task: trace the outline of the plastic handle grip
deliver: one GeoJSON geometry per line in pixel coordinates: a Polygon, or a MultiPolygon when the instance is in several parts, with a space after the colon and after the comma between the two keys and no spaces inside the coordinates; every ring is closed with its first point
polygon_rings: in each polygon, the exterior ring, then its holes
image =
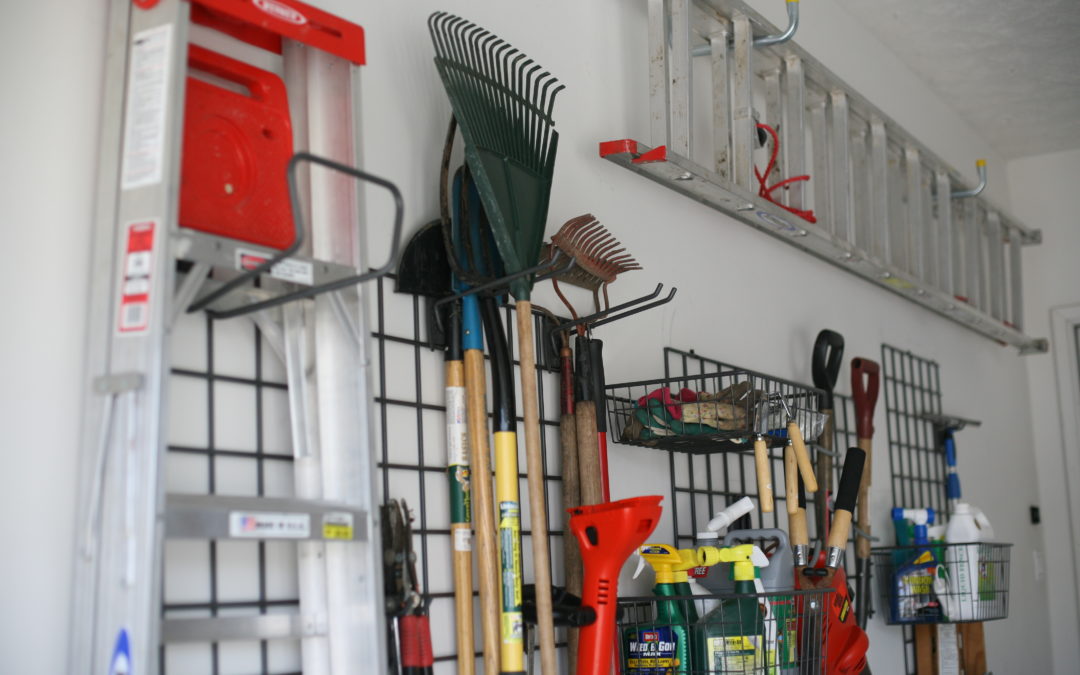
{"type": "Polygon", "coordinates": [[[873,423],[874,411],[879,390],[880,367],[878,363],[866,358],[857,357],[852,360],[851,367],[851,379],[856,418],[857,434],[859,438],[872,438],[874,431],[873,423]]]}
{"type": "Polygon", "coordinates": [[[865,450],[855,447],[850,447],[847,452],[835,500],[835,510],[838,512],[842,510],[851,512],[855,510],[861,480],[866,458],[865,450]]]}
{"type": "Polygon", "coordinates": [[[962,497],[959,479],[958,475],[954,473],[947,474],[946,487],[946,495],[948,499],[959,499],[962,497]]]}
{"type": "Polygon", "coordinates": [[[844,346],[844,337],[837,332],[827,329],[822,329],[816,338],[812,355],[812,373],[814,385],[825,392],[825,397],[821,405],[821,409],[832,409],[832,393],[842,365],[844,346]]]}
{"type": "Polygon", "coordinates": [[[950,432],[947,432],[943,443],[944,447],[945,458],[946,466],[951,467],[956,467],[957,463],[956,458],[956,451],[955,440],[950,432]]]}
{"type": "Polygon", "coordinates": [[[577,675],[607,674],[611,669],[617,612],[617,585],[621,568],[626,560],[648,537],[656,527],[661,513],[661,496],[646,496],[571,509],[570,528],[578,541],[585,570],[581,605],[595,609],[596,621],[580,630],[578,654],[577,675]]]}

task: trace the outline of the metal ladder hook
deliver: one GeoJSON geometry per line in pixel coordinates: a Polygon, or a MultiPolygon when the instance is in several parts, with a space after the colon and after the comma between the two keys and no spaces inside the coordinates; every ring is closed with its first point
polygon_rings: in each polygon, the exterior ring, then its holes
{"type": "Polygon", "coordinates": [[[980,182],[973,188],[967,190],[955,191],[951,192],[950,197],[953,199],[970,198],[979,195],[985,188],[987,184],[987,171],[985,159],[978,159],[976,162],[976,167],[980,182]]]}

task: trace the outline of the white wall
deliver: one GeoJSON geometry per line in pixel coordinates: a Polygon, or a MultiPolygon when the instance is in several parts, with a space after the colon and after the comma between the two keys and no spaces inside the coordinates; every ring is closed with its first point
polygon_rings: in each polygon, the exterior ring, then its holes
{"type": "Polygon", "coordinates": [[[0,272],[1,370],[6,378],[0,394],[0,449],[4,461],[0,473],[0,598],[0,671],[51,674],[64,672],[75,511],[74,494],[79,430],[85,295],[104,44],[104,2],[50,1],[6,4],[0,36],[0,181],[0,214],[6,254],[0,272]]]}
{"type": "MultiPolygon", "coordinates": [[[[658,280],[681,288],[675,303],[600,335],[607,341],[609,382],[643,378],[661,372],[660,348],[669,344],[784,376],[809,379],[809,347],[817,331],[826,325],[845,334],[849,355],[878,357],[883,340],[941,362],[946,410],[986,422],[961,437],[961,469],[968,498],[986,510],[1002,539],[1017,543],[1010,621],[986,625],[990,663],[996,672],[1050,672],[1045,590],[1035,582],[1022,556],[1042,545],[1038,532],[1027,524],[1027,507],[1040,499],[1030,453],[1032,438],[1024,360],[976,334],[597,158],[596,142],[621,137],[648,139],[646,8],[643,2],[559,0],[545,3],[411,2],[366,9],[346,0],[316,3],[366,26],[369,55],[363,78],[363,128],[366,168],[396,181],[407,196],[407,220],[412,228],[435,215],[438,159],[449,108],[433,67],[425,18],[434,9],[448,9],[478,21],[535,58],[567,85],[555,111],[562,139],[550,214],[551,227],[585,211],[595,213],[643,263],[647,271],[625,276],[613,290],[619,298],[644,293],[658,280]]],[[[42,2],[20,4],[4,21],[3,81],[13,95],[4,96],[4,197],[0,202],[6,231],[18,233],[20,255],[4,266],[11,331],[4,331],[6,372],[14,375],[4,397],[4,540],[0,671],[61,673],[74,507],[71,500],[79,403],[73,386],[80,375],[82,307],[102,53],[104,4],[42,2]],[[15,297],[16,283],[34,290],[15,297]]],[[[800,42],[968,176],[973,158],[989,155],[995,198],[1004,201],[997,158],[975,133],[829,0],[806,2],[800,42]]],[[[646,450],[612,446],[614,497],[667,492],[666,461],[646,450]]],[[[879,461],[874,463],[876,530],[888,533],[888,469],[883,401],[877,415],[879,461]]],[[[871,662],[879,672],[893,672],[900,657],[899,632],[876,621],[871,625],[871,662]]],[[[754,2],[779,24],[782,2],[754,2]]]]}
{"type": "MultiPolygon", "coordinates": [[[[1041,335],[1050,334],[1050,312],[1052,308],[1080,303],[1080,271],[1075,262],[1076,253],[1080,250],[1080,229],[1071,187],[1080,173],[1080,152],[1075,150],[1014,160],[1007,165],[1012,205],[1017,216],[1043,230],[1043,245],[1026,249],[1024,254],[1026,326],[1028,331],[1041,335]]],[[[1080,542],[1073,541],[1070,536],[1063,455],[1062,414],[1067,414],[1070,424],[1075,420],[1076,410],[1063,411],[1059,403],[1054,360],[1045,357],[1029,359],[1028,371],[1033,427],[1033,453],[1037,462],[1042,521],[1041,527],[1046,553],[1049,615],[1054,662],[1059,665],[1080,663],[1080,645],[1075,638],[1080,632],[1080,597],[1077,592],[1074,570],[1080,542]]],[[[1056,368],[1067,368],[1068,364],[1059,363],[1056,368]]]]}

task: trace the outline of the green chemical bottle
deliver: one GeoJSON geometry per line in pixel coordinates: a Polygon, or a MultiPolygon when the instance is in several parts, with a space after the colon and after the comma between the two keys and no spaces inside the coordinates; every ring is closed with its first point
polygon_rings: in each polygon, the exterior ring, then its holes
{"type": "Polygon", "coordinates": [[[657,596],[655,620],[626,627],[623,633],[626,675],[663,675],[686,674],[698,672],[691,660],[698,650],[693,630],[698,618],[686,570],[698,566],[696,550],[678,548],[661,544],[647,544],[639,550],[641,560],[635,578],[646,562],[655,570],[656,582],[652,592],[657,596]]]}
{"type": "MultiPolygon", "coordinates": [[[[701,672],[713,674],[757,673],[775,672],[775,661],[770,664],[769,651],[766,646],[765,599],[756,597],[735,597],[722,600],[720,604],[701,619],[696,630],[701,672]]],[[[734,590],[735,595],[753,595],[757,592],[755,586],[755,567],[766,567],[769,563],[768,559],[758,547],[748,544],[725,548],[702,547],[699,551],[699,563],[714,564],[718,562],[733,562],[734,590]]]]}

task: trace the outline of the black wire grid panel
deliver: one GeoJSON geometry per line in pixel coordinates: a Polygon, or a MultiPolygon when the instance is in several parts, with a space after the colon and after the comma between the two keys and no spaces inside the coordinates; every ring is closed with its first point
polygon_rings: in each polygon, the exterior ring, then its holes
{"type": "MultiPolygon", "coordinates": [[[[178,322],[173,339],[166,477],[168,492],[293,497],[293,471],[285,369],[251,321],[214,320],[203,314],[184,314],[178,322]]],[[[374,348],[378,363],[374,384],[377,424],[374,451],[378,459],[381,499],[404,498],[414,515],[413,530],[417,572],[430,610],[436,674],[456,671],[453,631],[453,592],[445,441],[443,352],[428,347],[423,299],[389,291],[393,276],[374,282],[374,348]]],[[[163,618],[295,613],[299,605],[296,544],[288,542],[166,540],[163,582],[163,618]]],[[[171,644],[160,649],[161,673],[260,674],[289,675],[301,672],[300,646],[297,640],[171,644]]],[[[538,375],[542,441],[552,560],[561,560],[563,527],[558,441],[558,370],[543,364],[538,375]]],[[[524,445],[519,438],[519,461],[523,551],[531,551],[524,445]]],[[[511,309],[504,317],[510,347],[516,350],[511,309]]],[[[531,555],[523,555],[525,581],[533,578],[531,555]]],[[[562,584],[561,565],[553,566],[553,583],[562,584]]],[[[566,638],[560,628],[556,635],[562,645],[566,638]]]]}
{"type": "Polygon", "coordinates": [[[640,675],[667,672],[705,675],[719,673],[758,675],[825,672],[825,632],[827,628],[824,612],[829,611],[832,589],[746,594],[726,594],[723,600],[698,596],[637,597],[619,598],[618,636],[621,672],[627,675],[640,675]]]}
{"type": "MultiPolygon", "coordinates": [[[[927,413],[941,414],[942,402],[940,368],[937,362],[917,356],[911,352],[883,344],[881,365],[886,415],[893,506],[905,508],[933,508],[935,513],[947,515],[944,454],[939,449],[933,425],[921,416],[927,413]]],[[[915,675],[914,630],[909,626],[903,626],[905,673],[915,675]]],[[[887,579],[883,573],[879,577],[879,585],[887,579]]],[[[886,562],[876,555],[875,562],[886,562]]]]}

